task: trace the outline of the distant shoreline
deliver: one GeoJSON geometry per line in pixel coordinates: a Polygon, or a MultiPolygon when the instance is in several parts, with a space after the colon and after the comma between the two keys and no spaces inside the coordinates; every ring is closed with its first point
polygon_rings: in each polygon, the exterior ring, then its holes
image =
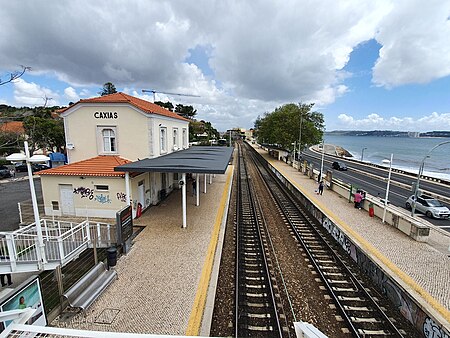
{"type": "Polygon", "coordinates": [[[392,131],[382,130],[365,131],[357,130],[348,131],[338,130],[334,130],[336,131],[325,132],[325,135],[336,136],[365,136],[388,137],[395,137],[418,138],[450,138],[450,131],[443,131],[419,132],[392,131]]]}

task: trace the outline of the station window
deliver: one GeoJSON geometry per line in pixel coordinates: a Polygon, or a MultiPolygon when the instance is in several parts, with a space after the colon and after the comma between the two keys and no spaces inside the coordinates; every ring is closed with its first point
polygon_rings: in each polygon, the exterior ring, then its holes
{"type": "Polygon", "coordinates": [[[176,148],[177,150],[179,146],[178,143],[178,128],[174,128],[173,131],[173,143],[174,151],[176,148]]]}
{"type": "Polygon", "coordinates": [[[96,191],[107,191],[109,190],[109,186],[107,185],[96,185],[94,186],[96,191]]]}
{"type": "Polygon", "coordinates": [[[182,147],[185,148],[187,144],[187,129],[185,128],[183,128],[182,133],[182,147]]]}
{"type": "Polygon", "coordinates": [[[52,205],[52,210],[59,210],[59,202],[57,201],[51,201],[52,205]]]}
{"type": "Polygon", "coordinates": [[[97,126],[98,145],[99,153],[102,154],[117,154],[117,132],[116,127],[110,126],[97,126]]]}
{"type": "Polygon", "coordinates": [[[163,153],[167,152],[167,128],[165,127],[161,127],[160,130],[160,152],[163,153]]]}

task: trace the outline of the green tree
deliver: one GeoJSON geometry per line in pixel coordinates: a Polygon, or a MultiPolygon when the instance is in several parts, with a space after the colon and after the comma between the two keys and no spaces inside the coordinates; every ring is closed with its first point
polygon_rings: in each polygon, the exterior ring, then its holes
{"type": "Polygon", "coordinates": [[[117,93],[117,91],[115,87],[111,82],[108,82],[103,85],[102,91],[99,92],[100,95],[103,96],[115,93],[117,93]]]}
{"type": "Polygon", "coordinates": [[[154,103],[170,111],[173,111],[174,109],[174,107],[172,103],[168,101],[169,102],[155,101],[154,103]]]}
{"type": "Polygon", "coordinates": [[[23,141],[22,137],[19,133],[11,132],[0,130],[0,155],[9,154],[16,152],[19,152],[20,148],[19,144],[20,145],[23,141]]]}
{"type": "Polygon", "coordinates": [[[30,148],[30,152],[31,156],[37,149],[44,149],[50,151],[61,151],[65,145],[65,139],[63,121],[50,118],[46,118],[35,116],[29,116],[24,119],[23,123],[25,131],[28,136],[28,141],[30,148]]]}
{"type": "Polygon", "coordinates": [[[256,135],[259,142],[272,144],[276,144],[285,149],[293,149],[293,142],[298,143],[300,136],[300,125],[301,127],[301,140],[302,150],[308,145],[320,143],[323,137],[324,121],[323,114],[316,111],[312,111],[314,104],[310,104],[298,103],[300,104],[289,103],[277,108],[272,113],[267,113],[262,117],[258,116],[255,122],[256,135]]]}
{"type": "Polygon", "coordinates": [[[179,115],[185,118],[190,119],[194,119],[196,114],[197,110],[194,110],[193,106],[186,106],[181,104],[177,104],[175,108],[175,112],[179,115]]]}

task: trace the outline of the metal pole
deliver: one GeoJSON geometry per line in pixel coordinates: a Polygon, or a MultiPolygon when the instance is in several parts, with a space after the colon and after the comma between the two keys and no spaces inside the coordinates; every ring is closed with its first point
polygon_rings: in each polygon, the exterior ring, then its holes
{"type": "Polygon", "coordinates": [[[320,181],[322,178],[323,171],[324,157],[324,138],[322,141],[322,150],[321,165],[319,177],[318,181],[320,181]]]}
{"type": "Polygon", "coordinates": [[[385,221],[385,217],[386,213],[387,205],[389,190],[391,175],[392,164],[393,158],[393,154],[391,154],[389,170],[387,185],[385,198],[384,203],[384,208],[382,222],[383,224],[385,221]]]}
{"type": "Polygon", "coordinates": [[[368,148],[365,147],[363,149],[362,147],[361,161],[362,162],[363,161],[364,151],[364,150],[368,148]]]}
{"type": "Polygon", "coordinates": [[[183,181],[182,190],[182,228],[186,228],[186,173],[182,173],[182,183],[183,181]]]}
{"type": "Polygon", "coordinates": [[[40,223],[40,218],[38,208],[37,199],[34,185],[33,180],[33,175],[30,161],[30,157],[28,145],[28,141],[24,141],[25,152],[28,175],[31,193],[32,203],[37,235],[39,250],[41,260],[43,263],[47,263],[45,252],[45,245],[43,240],[41,224],[40,223]]]}
{"type": "Polygon", "coordinates": [[[419,170],[415,188],[414,193],[414,199],[412,207],[411,216],[414,217],[415,213],[416,206],[416,202],[418,195],[419,190],[420,178],[423,172],[425,162],[426,158],[430,157],[431,152],[438,147],[442,145],[450,143],[450,141],[445,141],[438,144],[431,149],[423,159],[419,168],[419,170]]]}
{"type": "Polygon", "coordinates": [[[418,175],[416,182],[414,193],[414,198],[412,207],[411,216],[414,217],[415,215],[416,203],[418,195],[419,188],[420,178],[423,172],[423,169],[425,160],[428,156],[429,155],[425,156],[419,168],[418,175]]]}

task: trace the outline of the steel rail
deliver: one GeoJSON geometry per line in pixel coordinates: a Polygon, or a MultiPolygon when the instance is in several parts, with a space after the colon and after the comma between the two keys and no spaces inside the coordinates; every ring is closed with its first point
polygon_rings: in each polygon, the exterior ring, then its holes
{"type": "Polygon", "coordinates": [[[236,214],[236,266],[235,309],[235,336],[273,336],[283,337],[283,330],[277,309],[275,293],[264,249],[263,239],[259,227],[261,222],[257,205],[251,194],[251,185],[248,178],[246,165],[242,160],[242,154],[240,150],[238,161],[238,184],[236,214]]]}
{"type": "MultiPolygon", "coordinates": [[[[252,151],[252,156],[259,164],[258,168],[269,191],[290,225],[300,243],[302,244],[309,258],[322,279],[352,332],[358,337],[365,337],[376,331],[373,330],[374,322],[364,322],[363,317],[356,317],[349,315],[355,307],[347,306],[343,300],[347,298],[333,289],[337,289],[323,271],[319,259],[315,257],[310,247],[301,234],[297,224],[306,223],[309,229],[314,231],[317,239],[324,244],[326,248],[331,254],[330,258],[337,263],[336,270],[338,268],[344,270],[350,281],[340,280],[348,284],[353,284],[358,294],[362,293],[364,297],[370,304],[377,313],[382,321],[380,324],[389,331],[379,330],[377,332],[381,334],[392,335],[403,337],[396,326],[392,322],[365,288],[343,260],[339,256],[309,219],[308,215],[304,211],[289,191],[280,183],[278,178],[269,170],[258,154],[252,151]],[[370,328],[363,328],[364,324],[370,328]]],[[[327,260],[323,258],[326,254],[322,254],[322,262],[327,260]]],[[[317,243],[316,239],[311,239],[311,242],[317,243]]]]}

